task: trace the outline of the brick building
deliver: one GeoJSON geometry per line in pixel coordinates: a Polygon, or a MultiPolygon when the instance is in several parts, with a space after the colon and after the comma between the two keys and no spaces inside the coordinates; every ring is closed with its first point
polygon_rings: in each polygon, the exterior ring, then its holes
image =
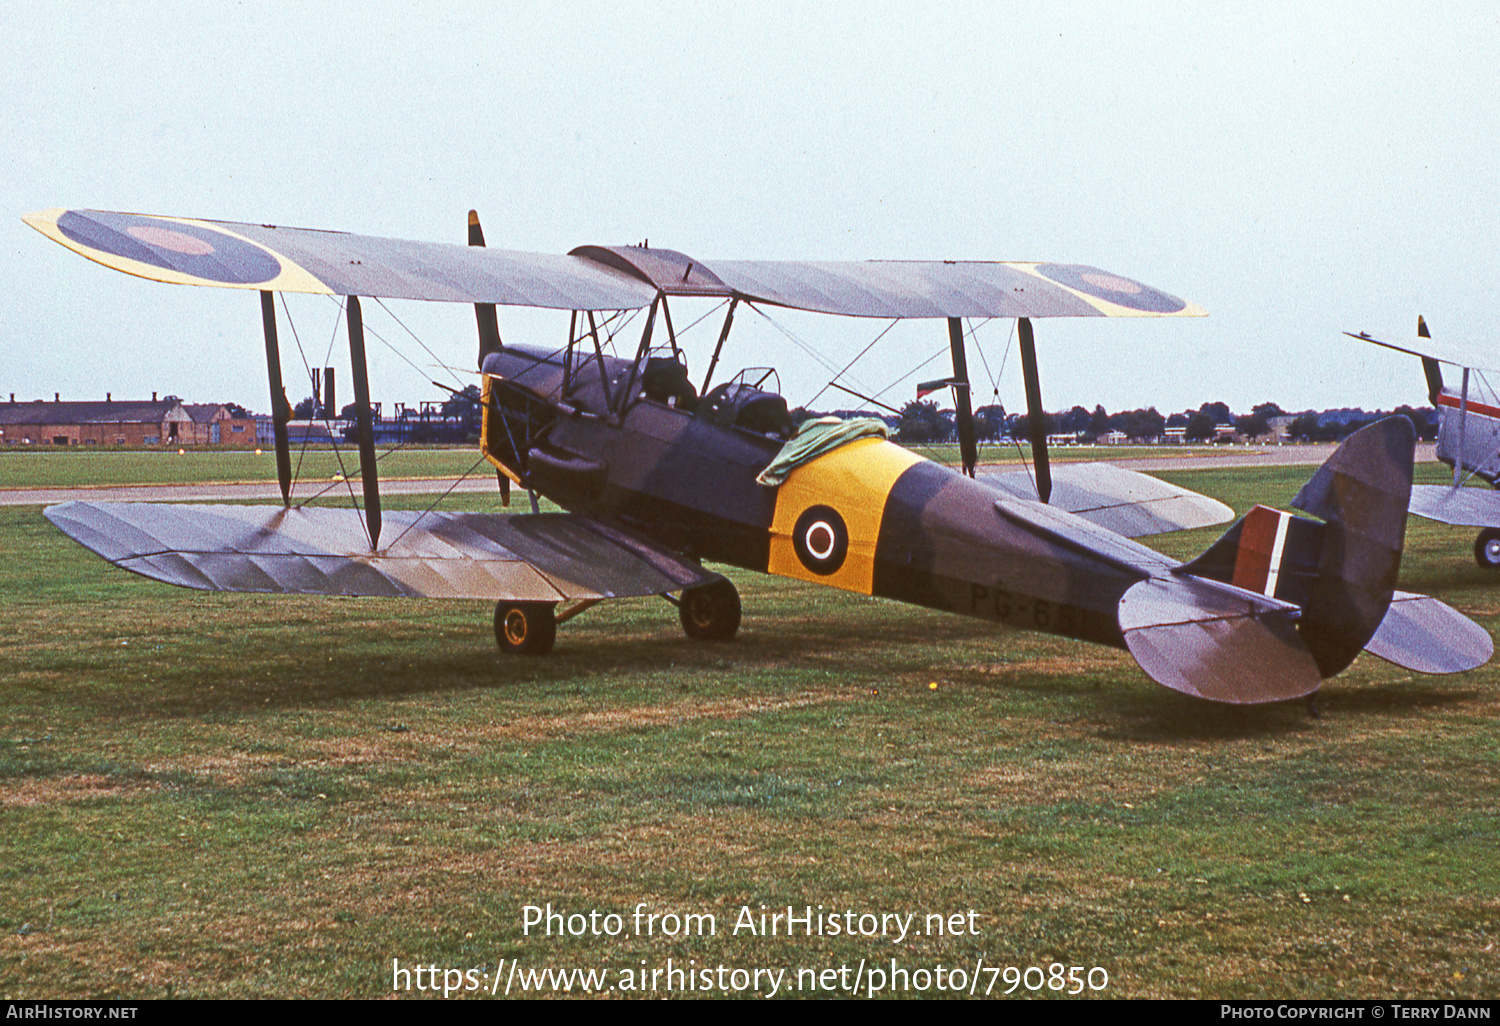
{"type": "Polygon", "coordinates": [[[252,445],[256,443],[257,430],[255,417],[236,418],[226,405],[218,404],[183,404],[183,408],[192,419],[192,436],[184,441],[194,444],[219,445],[252,445]]]}
{"type": "Polygon", "coordinates": [[[7,445],[84,445],[125,446],[197,444],[254,445],[255,427],[253,418],[234,418],[225,406],[213,404],[186,406],[174,396],[159,400],[153,395],[152,401],[114,401],[111,396],[102,401],[33,401],[0,403],[0,443],[7,445]]]}

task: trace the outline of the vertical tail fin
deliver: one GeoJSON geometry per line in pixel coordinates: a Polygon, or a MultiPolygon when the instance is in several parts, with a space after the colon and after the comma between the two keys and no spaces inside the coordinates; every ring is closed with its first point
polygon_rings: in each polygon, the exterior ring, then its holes
{"type": "Polygon", "coordinates": [[[1317,575],[1310,584],[1299,629],[1326,679],[1348,666],[1378,630],[1393,597],[1398,576],[1412,482],[1415,430],[1406,417],[1391,417],[1356,432],[1332,455],[1299,492],[1291,505],[1326,521],[1317,575]]]}

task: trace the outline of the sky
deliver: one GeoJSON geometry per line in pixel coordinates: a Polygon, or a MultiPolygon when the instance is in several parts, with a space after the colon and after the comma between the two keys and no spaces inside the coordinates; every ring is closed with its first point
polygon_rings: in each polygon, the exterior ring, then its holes
{"type": "MultiPolygon", "coordinates": [[[[219,3],[0,2],[0,125],[0,400],[142,398],[154,392],[269,409],[258,303],[255,293],[159,284],[104,269],[25,227],[20,215],[49,207],[78,207],[342,230],[398,238],[464,242],[467,210],[478,208],[490,246],[542,252],[646,240],[703,259],[965,259],[1085,263],[1133,278],[1206,308],[1206,319],[1051,319],[1035,323],[1044,405],[1181,410],[1220,400],[1239,413],[1268,400],[1288,409],[1422,405],[1425,389],[1418,361],[1344,338],[1344,330],[1411,338],[1420,312],[1440,339],[1490,346],[1500,234],[1500,8],[1484,3],[712,3],[219,3]]],[[[366,303],[373,398],[386,404],[434,399],[475,379],[473,311],[450,303],[366,303]]],[[[791,405],[807,402],[890,323],[770,310],[738,313],[724,364],[776,367],[791,405]]],[[[896,406],[915,397],[915,381],[943,376],[944,324],[913,320],[884,334],[844,379],[896,406]]],[[[348,348],[329,298],[290,296],[281,335],[289,395],[308,395],[303,363],[334,366],[347,384],[348,348]]],[[[979,326],[968,354],[977,404],[1025,405],[1010,320],[979,326]]],[[[500,310],[506,341],[559,344],[567,314],[500,310]]],[[[712,315],[686,337],[695,381],[705,367],[719,322],[712,315]]],[[[679,327],[711,308],[673,310],[679,327]]],[[[820,408],[859,403],[823,392],[820,408]]]]}

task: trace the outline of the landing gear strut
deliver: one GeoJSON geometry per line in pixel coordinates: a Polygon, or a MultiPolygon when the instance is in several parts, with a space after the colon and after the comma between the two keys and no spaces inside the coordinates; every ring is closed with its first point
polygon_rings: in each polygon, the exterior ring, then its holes
{"type": "Polygon", "coordinates": [[[680,619],[684,630],[689,637],[699,640],[726,641],[733,638],[741,621],[741,602],[734,585],[725,578],[711,583],[684,590],[678,604],[680,619]]]}
{"type": "Polygon", "coordinates": [[[557,621],[554,605],[545,603],[517,603],[499,602],[496,607],[494,619],[495,638],[502,654],[545,655],[552,650],[555,642],[557,621]]]}
{"type": "Polygon", "coordinates": [[[1485,569],[1493,569],[1500,568],[1500,529],[1488,528],[1480,532],[1475,542],[1474,549],[1475,560],[1478,566],[1485,569]]]}

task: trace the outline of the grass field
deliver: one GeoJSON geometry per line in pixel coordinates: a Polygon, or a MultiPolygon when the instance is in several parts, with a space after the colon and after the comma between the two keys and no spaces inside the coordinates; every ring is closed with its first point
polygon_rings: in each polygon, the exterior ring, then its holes
{"type": "MultiPolygon", "coordinates": [[[[33,449],[0,449],[0,488],[113,486],[147,484],[269,482],[277,480],[274,451],[226,450],[201,447],[182,449],[60,450],[45,447],[33,449]]],[[[475,449],[426,447],[394,450],[381,457],[379,468],[383,478],[457,477],[472,468],[479,456],[475,449]]],[[[1144,456],[1162,458],[1243,454],[1247,446],[1080,446],[1053,448],[1052,460],[1062,462],[1144,456]]],[[[306,451],[292,450],[293,473],[304,479],[326,479],[336,473],[352,474],[358,468],[358,452],[309,447],[306,451]]],[[[1018,462],[1030,448],[990,444],[981,448],[981,462],[1018,462]]],[[[913,447],[925,457],[955,466],[959,461],[958,446],[953,442],[913,447]]]]}
{"type": "MultiPolygon", "coordinates": [[[[618,988],[667,969],[786,969],[781,992],[808,995],[823,970],[869,968],[962,972],[998,995],[1012,983],[987,967],[1076,966],[1108,972],[1107,997],[1492,997],[1500,988],[1496,669],[1425,679],[1366,656],[1324,688],[1316,720],[1298,703],[1238,710],[1194,701],[1148,682],[1126,654],[736,571],[746,610],[740,638],[722,646],[688,641],[660,599],[605,604],[562,626],[553,657],[501,659],[494,651],[487,604],[300,599],[184,592],[113,570],[51,529],[35,507],[5,507],[0,518],[0,997],[380,997],[392,993],[393,963],[459,971],[458,987],[540,969],[605,968],[618,988]],[[943,936],[758,936],[733,926],[763,909],[945,918],[943,936]],[[525,934],[523,908],[550,904],[562,912],[621,916],[621,937],[525,934]],[[715,936],[633,935],[636,911],[715,916],[715,936]]],[[[1412,521],[1402,586],[1442,597],[1493,629],[1500,611],[1495,585],[1469,558],[1471,533],[1412,521]]],[[[1309,468],[1164,474],[1235,505],[1287,503],[1309,468]]],[[[1156,546],[1185,557],[1216,537],[1215,529],[1159,539],[1156,546]]]]}
{"type": "MultiPolygon", "coordinates": [[[[0,488],[78,487],[153,484],[274,482],[278,478],[274,452],[270,449],[258,452],[248,450],[178,449],[126,450],[93,452],[78,450],[0,450],[0,488]]],[[[458,476],[471,468],[479,457],[474,449],[413,448],[392,451],[380,460],[379,467],[382,478],[458,476]]],[[[337,472],[351,475],[358,470],[358,451],[335,452],[327,448],[309,448],[305,451],[291,450],[294,472],[300,479],[327,479],[337,472]]]]}

